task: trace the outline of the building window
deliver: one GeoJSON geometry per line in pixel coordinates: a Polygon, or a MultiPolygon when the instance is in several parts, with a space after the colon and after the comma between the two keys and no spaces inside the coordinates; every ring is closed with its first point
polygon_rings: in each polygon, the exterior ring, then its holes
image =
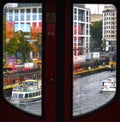
{"type": "Polygon", "coordinates": [[[20,18],[21,21],[24,21],[24,15],[21,15],[20,18]]]}
{"type": "Polygon", "coordinates": [[[36,15],[33,15],[33,20],[36,20],[36,15]]]}
{"type": "Polygon", "coordinates": [[[15,10],[15,14],[18,14],[18,10],[15,10]]]}
{"type": "Polygon", "coordinates": [[[30,23],[26,23],[26,28],[25,32],[30,32],[30,23]]]}
{"type": "Polygon", "coordinates": [[[9,16],[9,21],[13,21],[13,16],[9,16]]]}
{"type": "Polygon", "coordinates": [[[30,9],[25,10],[27,11],[26,16],[26,20],[29,21],[30,19],[30,9]]]}
{"type": "Polygon", "coordinates": [[[18,16],[15,16],[15,21],[18,21],[18,16]]]}
{"type": "Polygon", "coordinates": [[[74,42],[76,42],[77,38],[78,37],[74,36],[74,42]]]}
{"type": "Polygon", "coordinates": [[[74,8],[74,14],[77,14],[77,10],[78,9],[74,8]]]}
{"type": "Polygon", "coordinates": [[[18,10],[15,10],[15,21],[18,21],[18,10]]]}
{"type": "Polygon", "coordinates": [[[35,8],[33,8],[33,13],[36,13],[37,11],[37,9],[35,8]]]}
{"type": "Polygon", "coordinates": [[[21,9],[21,13],[24,14],[24,9],[21,9]]]}
{"type": "Polygon", "coordinates": [[[77,16],[75,14],[74,16],[74,20],[77,20],[77,16]]]}
{"type": "Polygon", "coordinates": [[[9,10],[9,15],[12,15],[13,14],[13,10],[9,10]]]}
{"type": "Polygon", "coordinates": [[[27,11],[27,14],[30,14],[30,9],[25,10],[27,11]]]}
{"type": "Polygon", "coordinates": [[[42,20],[42,14],[39,14],[39,20],[42,20]]]}
{"type": "Polygon", "coordinates": [[[18,31],[18,23],[15,23],[14,26],[14,30],[15,32],[18,31]]]}
{"type": "Polygon", "coordinates": [[[36,15],[37,9],[35,8],[33,8],[33,11],[32,20],[37,20],[37,13],[36,15]]]}
{"type": "Polygon", "coordinates": [[[39,13],[42,13],[42,8],[39,8],[39,13]]]}
{"type": "Polygon", "coordinates": [[[21,12],[20,15],[20,20],[23,21],[24,21],[24,9],[21,9],[20,12],[21,12]]]}
{"type": "Polygon", "coordinates": [[[84,19],[84,11],[79,9],[78,10],[78,19],[79,21],[83,21],[84,19]]]}
{"type": "Polygon", "coordinates": [[[27,15],[26,18],[27,21],[31,20],[30,19],[30,15],[27,15]]]}

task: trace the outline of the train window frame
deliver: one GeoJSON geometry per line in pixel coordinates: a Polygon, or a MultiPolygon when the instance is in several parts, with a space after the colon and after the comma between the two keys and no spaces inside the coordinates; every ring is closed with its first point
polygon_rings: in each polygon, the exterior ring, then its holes
{"type": "MultiPolygon", "coordinates": [[[[71,107],[70,112],[71,114],[70,115],[72,120],[77,120],[78,118],[78,120],[83,117],[87,117],[89,115],[94,114],[98,111],[101,111],[102,110],[114,102],[118,97],[120,93],[119,86],[120,84],[117,79],[118,79],[118,67],[117,69],[118,64],[117,62],[118,56],[117,58],[118,50],[118,43],[117,45],[118,40],[117,42],[118,37],[117,32],[118,34],[118,26],[116,26],[116,84],[117,84],[116,87],[116,91],[114,95],[109,101],[102,105],[101,106],[89,111],[82,114],[76,115],[74,117],[73,112],[73,100],[74,102],[73,96],[74,92],[73,94],[73,81],[74,83],[73,76],[73,54],[74,56],[73,49],[73,42],[74,44],[73,40],[71,46],[71,55],[72,53],[71,58],[71,86],[70,90],[71,94],[70,98],[71,96],[71,100],[70,104],[71,106],[70,109],[71,107]]],[[[72,0],[71,5],[71,9],[72,7],[71,12],[71,21],[72,19],[71,23],[72,27],[71,26],[71,30],[70,34],[71,32],[71,37],[70,37],[72,41],[74,36],[73,28],[74,24],[74,22],[73,17],[74,19],[73,11],[74,13],[73,6],[75,4],[97,4],[101,5],[102,4],[106,4],[106,3],[102,2],[95,2],[97,3],[90,1],[92,2],[84,2],[84,3],[79,0],[73,1],[75,0],[72,0]]],[[[118,17],[117,19],[118,15],[118,8],[117,4],[109,3],[107,3],[107,4],[112,4],[116,9],[116,25],[118,24],[118,17]]]]}
{"type": "MultiPolygon", "coordinates": [[[[65,25],[69,25],[66,27],[66,26],[63,26],[63,28],[62,29],[63,31],[62,32],[60,31],[61,30],[61,28],[59,29],[59,31],[56,32],[60,33],[60,34],[58,34],[60,38],[58,38],[59,40],[62,41],[62,44],[59,41],[57,45],[59,46],[59,43],[62,48],[61,49],[57,49],[58,52],[59,52],[58,54],[60,54],[60,56],[57,56],[57,57],[61,57],[57,59],[60,59],[60,60],[56,61],[61,64],[61,65],[58,66],[58,69],[57,72],[59,77],[57,77],[57,81],[59,81],[60,82],[61,81],[61,83],[57,83],[56,87],[57,86],[57,91],[58,92],[56,97],[57,98],[57,101],[56,102],[57,102],[57,120],[64,120],[65,122],[72,122],[72,121],[77,121],[78,122],[83,120],[84,121],[87,122],[89,118],[88,119],[86,118],[86,119],[82,119],[81,120],[79,118],[81,118],[81,116],[75,117],[72,116],[72,104],[71,103],[72,103],[72,95],[71,94],[72,94],[71,89],[73,88],[71,86],[72,86],[72,63],[71,63],[74,60],[71,58],[72,56],[70,56],[70,58],[67,59],[67,60],[70,60],[68,61],[68,64],[66,63],[66,65],[64,65],[64,62],[65,62],[65,57],[64,56],[67,54],[68,58],[70,54],[74,51],[71,51],[72,50],[72,46],[70,44],[68,44],[68,51],[67,48],[66,49],[64,48],[64,44],[63,43],[65,43],[66,44],[66,42],[69,42],[69,41],[66,41],[67,38],[71,38],[67,40],[70,40],[71,39],[72,40],[71,34],[72,34],[72,29],[71,28],[73,27],[71,25],[72,25],[72,22],[70,22],[70,24],[69,24],[69,21],[68,24],[65,25]],[[68,33],[66,32],[66,34],[63,33],[65,31],[65,28],[67,28],[70,29],[71,32],[68,32],[68,33]],[[67,81],[64,82],[64,77],[66,79],[66,77],[69,77],[67,78],[67,81]],[[64,69],[67,70],[67,73],[65,75],[64,69]],[[70,102],[70,109],[69,109],[69,102],[70,102]],[[61,37],[61,33],[62,33],[63,38],[61,37]],[[67,109],[67,111],[65,110],[66,109],[66,105],[68,109],[67,109]],[[69,85],[71,87],[69,91],[69,85]],[[68,71],[69,67],[70,67],[70,70],[68,71]],[[65,121],[66,120],[69,119],[69,121],[65,121]],[[69,53],[69,50],[70,50],[71,53],[69,53]],[[65,94],[67,94],[65,98],[65,94]],[[69,99],[69,95],[70,95],[70,99],[69,99]],[[65,66],[67,65],[67,67],[64,67],[65,66]],[[69,72],[71,75],[69,75],[69,72]],[[59,98],[58,98],[58,95],[59,95],[59,98]],[[66,101],[67,101],[67,104],[66,104],[66,101]],[[62,65],[63,67],[60,66],[62,65]],[[69,49],[70,47],[71,49],[69,49]],[[66,53],[64,54],[64,52],[66,53]],[[64,42],[65,39],[65,42],[64,42]],[[62,118],[61,115],[62,115],[62,118]],[[65,105],[64,104],[65,103],[65,105]]],[[[34,115],[30,116],[30,118],[28,116],[26,116],[28,113],[25,114],[25,116],[24,115],[22,117],[23,111],[22,111],[21,115],[18,116],[18,117],[16,117],[18,115],[18,112],[16,111],[16,115],[15,118],[19,118],[24,121],[24,120],[27,120],[31,122],[31,121],[36,121],[36,122],[39,122],[40,121],[41,122],[42,120],[44,121],[45,114],[44,114],[42,119],[41,118],[40,119],[38,118],[39,120],[37,121],[37,119],[33,117],[34,115]],[[24,119],[24,116],[26,119],[24,119]]],[[[61,16],[59,17],[59,15],[58,15],[58,18],[59,18],[58,20],[59,21],[59,24],[58,25],[59,25],[61,20],[59,20],[60,19],[60,17],[62,17],[62,14],[67,15],[67,14],[64,14],[64,12],[66,12],[67,13],[68,12],[68,16],[66,17],[71,18],[71,17],[69,17],[69,15],[71,15],[72,12],[70,12],[73,9],[65,10],[65,6],[61,6],[61,4],[57,5],[60,6],[60,7],[57,8],[60,8],[61,7],[63,9],[61,10],[61,14],[60,14],[61,16]]],[[[12,109],[9,106],[5,105],[3,102],[0,101],[2,106],[2,105],[5,107],[4,109],[9,110],[9,109],[14,111],[14,109],[12,109]]],[[[71,8],[72,8],[72,5],[70,4],[70,0],[66,0],[66,1],[62,0],[62,4],[63,2],[66,2],[66,6],[68,4],[67,9],[69,8],[69,3],[71,8]],[[67,1],[69,1],[67,4],[67,1]]],[[[117,95],[119,95],[120,92],[120,90],[118,86],[120,86],[120,83],[118,82],[118,85],[117,85],[117,92],[116,92],[116,97],[115,97],[116,100],[117,95]]],[[[95,117],[95,118],[99,118],[100,116],[96,117],[98,115],[90,117],[90,120],[93,120],[93,121],[98,119],[93,119],[95,117]]],[[[5,112],[5,110],[3,112],[1,112],[1,115],[3,115],[5,113],[5,116],[8,114],[7,111],[5,112]]],[[[62,18],[62,24],[61,25],[64,24],[65,22],[63,22],[63,21],[65,17],[62,18]]],[[[44,100],[44,102],[43,103],[46,105],[46,104],[48,104],[48,103],[46,103],[47,101],[44,100]]],[[[119,72],[117,73],[117,76],[119,76],[119,72]]],[[[14,121],[15,119],[11,118],[11,120],[13,120],[14,121]]],[[[58,3],[61,3],[61,1],[58,0],[59,2],[58,3]]],[[[2,90],[2,85],[0,86],[2,90]]],[[[44,31],[43,35],[46,32],[44,31]]],[[[119,64],[116,65],[119,67],[119,64]]],[[[106,119],[102,119],[102,120],[106,120],[106,119]]],[[[54,79],[51,80],[52,82],[54,79]]],[[[3,107],[0,108],[3,109],[3,107]]],[[[102,117],[103,117],[103,114],[102,114],[102,117]]],[[[45,63],[44,61],[43,63],[45,63]]],[[[44,92],[46,91],[44,90],[44,92]]],[[[7,119],[5,118],[5,120],[7,119]]],[[[69,19],[71,21],[72,19],[71,20],[69,19]]],[[[42,69],[45,70],[45,69],[42,69]]],[[[84,115],[87,116],[87,115],[84,115]]],[[[59,11],[59,9],[58,10],[59,11]]],[[[2,117],[4,119],[3,117],[2,117]]]]}
{"type": "MultiPolygon", "coordinates": [[[[44,73],[45,67],[44,68],[45,60],[45,52],[44,54],[45,46],[45,40],[44,42],[45,38],[44,40],[45,34],[45,28],[44,30],[45,22],[45,16],[44,18],[45,14],[44,16],[45,12],[45,1],[41,0],[38,0],[34,2],[34,1],[32,2],[31,0],[30,2],[26,1],[22,1],[22,2],[18,0],[18,1],[11,2],[13,1],[11,1],[3,2],[3,7],[2,9],[3,13],[3,17],[6,16],[6,21],[7,19],[7,17],[6,12],[7,8],[5,8],[6,4],[13,3],[19,3],[23,4],[23,5],[28,3],[32,4],[33,3],[38,4],[36,3],[41,4],[40,6],[42,14],[39,14],[43,16],[41,16],[41,20],[40,21],[38,16],[38,21],[41,22],[42,22],[41,28],[42,34],[42,38],[41,49],[42,47],[41,52],[42,64],[41,68],[42,68],[41,78],[42,86],[42,90],[40,91],[42,95],[41,101],[42,100],[40,104],[41,104],[41,113],[40,115],[32,113],[31,112],[26,110],[26,112],[24,109],[17,107],[6,99],[4,93],[3,88],[4,90],[4,83],[2,82],[1,85],[1,94],[2,98],[5,102],[6,103],[8,104],[17,110],[21,111],[24,115],[24,112],[27,116],[27,114],[33,116],[38,117],[42,119],[45,117],[45,101],[44,103],[45,95],[45,86],[43,81],[45,81],[45,71],[44,73]]],[[[4,78],[3,73],[2,75],[2,80],[3,82],[4,78]]],[[[3,46],[2,51],[4,48],[4,44],[2,44],[3,46]]],[[[5,27],[3,24],[3,29],[4,31],[4,27],[5,27]]],[[[4,35],[2,39],[3,41],[4,37],[4,35]]],[[[27,97],[28,99],[29,95],[29,93],[27,97]]],[[[4,21],[3,19],[5,18],[2,18],[3,22],[4,21]]],[[[26,21],[28,21],[27,19],[26,17],[26,21]]],[[[27,22],[26,25],[27,27],[27,22]]],[[[21,10],[23,10],[22,8],[21,10]]],[[[27,11],[26,12],[27,14],[27,11]]],[[[31,19],[32,21],[32,18],[31,19]]],[[[2,66],[3,68],[3,65],[2,66]]],[[[3,72],[3,69],[2,70],[3,72]]],[[[39,75],[38,76],[39,78],[39,75]]]]}

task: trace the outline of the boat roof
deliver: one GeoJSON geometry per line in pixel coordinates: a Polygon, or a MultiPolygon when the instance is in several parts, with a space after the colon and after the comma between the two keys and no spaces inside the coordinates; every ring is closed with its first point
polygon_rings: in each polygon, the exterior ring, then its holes
{"type": "Polygon", "coordinates": [[[42,91],[39,89],[35,89],[37,90],[27,90],[29,91],[25,90],[27,91],[23,91],[17,90],[19,91],[13,91],[12,94],[24,94],[37,92],[42,91]]]}
{"type": "Polygon", "coordinates": [[[110,82],[108,81],[116,82],[116,78],[114,77],[110,77],[112,78],[109,78],[101,81],[104,82],[110,82]]]}
{"type": "Polygon", "coordinates": [[[28,79],[22,82],[41,82],[41,80],[36,80],[32,79],[28,79]]]}

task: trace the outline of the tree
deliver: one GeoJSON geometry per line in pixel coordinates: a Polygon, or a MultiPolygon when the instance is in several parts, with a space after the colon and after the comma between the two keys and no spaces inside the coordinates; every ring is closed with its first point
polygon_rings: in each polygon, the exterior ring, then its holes
{"type": "MultiPolygon", "coordinates": [[[[97,21],[93,23],[90,25],[91,42],[91,45],[94,45],[94,51],[96,49],[101,50],[102,36],[102,21],[97,21]]],[[[93,48],[92,47],[92,49],[93,49],[93,48]]]]}
{"type": "Polygon", "coordinates": [[[11,55],[15,56],[19,46],[18,44],[18,40],[14,38],[11,38],[7,44],[7,46],[6,51],[7,51],[9,56],[13,56],[11,55]]]}
{"type": "Polygon", "coordinates": [[[90,49],[92,52],[95,51],[96,47],[96,40],[95,42],[91,36],[90,41],[90,49]]]}
{"type": "Polygon", "coordinates": [[[35,42],[31,44],[30,43],[31,48],[33,51],[34,56],[36,57],[38,52],[38,48],[35,43],[35,42]]]}
{"type": "Polygon", "coordinates": [[[22,40],[21,42],[20,40],[19,46],[19,50],[22,55],[23,59],[23,62],[26,62],[27,56],[30,52],[31,50],[31,48],[29,42],[25,41],[27,40],[22,40]]]}
{"type": "Polygon", "coordinates": [[[106,39],[103,39],[101,44],[102,50],[104,50],[105,52],[106,44],[106,39]]]}
{"type": "Polygon", "coordinates": [[[20,30],[18,31],[16,31],[14,35],[14,36],[19,42],[23,40],[24,40],[24,33],[20,30]]]}
{"type": "Polygon", "coordinates": [[[14,35],[17,40],[18,40],[19,44],[19,46],[18,51],[22,54],[23,62],[26,62],[27,56],[30,52],[31,50],[30,44],[29,43],[24,37],[24,32],[23,32],[20,30],[14,33],[16,34],[14,35]]]}
{"type": "Polygon", "coordinates": [[[37,44],[36,44],[38,48],[39,56],[43,55],[42,54],[42,33],[38,34],[37,35],[37,44]]]}

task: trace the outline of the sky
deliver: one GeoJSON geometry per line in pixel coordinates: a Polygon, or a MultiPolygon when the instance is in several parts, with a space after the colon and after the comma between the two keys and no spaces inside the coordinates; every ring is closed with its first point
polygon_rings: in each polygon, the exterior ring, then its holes
{"type": "Polygon", "coordinates": [[[97,14],[98,12],[98,5],[99,7],[99,14],[102,14],[103,9],[104,11],[104,6],[107,5],[111,5],[109,4],[85,4],[86,7],[91,9],[91,13],[93,14],[97,14]]]}

